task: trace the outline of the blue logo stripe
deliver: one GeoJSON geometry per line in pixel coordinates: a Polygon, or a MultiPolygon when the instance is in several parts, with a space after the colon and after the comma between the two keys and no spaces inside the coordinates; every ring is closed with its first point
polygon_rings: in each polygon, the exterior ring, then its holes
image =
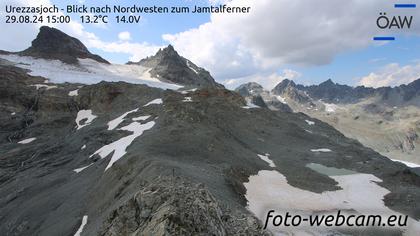
{"type": "Polygon", "coordinates": [[[416,8],[416,4],[395,4],[395,6],[394,4],[395,8],[416,8]]]}
{"type": "Polygon", "coordinates": [[[395,37],[391,37],[388,36],[384,37],[374,37],[373,40],[378,41],[394,41],[395,39],[395,37]]]}

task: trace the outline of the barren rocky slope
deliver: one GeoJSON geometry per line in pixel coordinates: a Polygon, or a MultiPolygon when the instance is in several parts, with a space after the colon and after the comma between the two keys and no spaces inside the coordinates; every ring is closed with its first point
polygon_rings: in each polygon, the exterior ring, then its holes
{"type": "MultiPolygon", "coordinates": [[[[249,107],[243,96],[218,86],[203,86],[191,90],[162,88],[133,83],[104,81],[91,84],[45,81],[50,78],[33,75],[36,68],[4,58],[0,60],[0,231],[4,235],[217,235],[265,235],[271,232],[261,230],[261,218],[249,207],[251,190],[246,184],[263,171],[274,171],[285,176],[289,188],[316,194],[337,192],[345,187],[328,175],[310,168],[313,164],[346,169],[378,178],[375,187],[386,190],[377,203],[393,211],[409,215],[413,219],[420,219],[420,177],[411,169],[402,164],[391,161],[354,140],[347,138],[329,125],[300,113],[249,107]]],[[[346,234],[371,235],[366,229],[354,229],[346,234]]],[[[78,75],[86,76],[84,64],[80,62],[78,75]]],[[[383,232],[383,235],[401,235],[403,231],[383,232]]],[[[341,234],[340,229],[328,229],[328,234],[341,234]]],[[[35,58],[10,57],[15,60],[24,59],[35,63],[35,58]]],[[[180,84],[191,88],[197,84],[180,84]]],[[[152,85],[163,85],[153,80],[152,85]]],[[[126,65],[132,69],[139,65],[126,65]]],[[[268,190],[261,186],[260,192],[268,190]]],[[[144,81],[155,79],[147,77],[144,81]]]]}

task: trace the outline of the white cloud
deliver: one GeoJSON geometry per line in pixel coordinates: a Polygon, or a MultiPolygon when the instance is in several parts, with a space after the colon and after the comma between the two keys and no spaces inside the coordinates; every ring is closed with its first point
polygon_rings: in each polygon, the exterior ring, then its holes
{"type": "Polygon", "coordinates": [[[118,42],[105,42],[98,39],[94,40],[86,41],[86,45],[91,48],[96,48],[106,52],[115,53],[124,53],[130,55],[129,61],[138,61],[148,56],[154,55],[161,47],[159,46],[149,44],[145,43],[140,43],[118,42]]]}
{"type": "Polygon", "coordinates": [[[397,86],[403,84],[407,84],[415,80],[420,78],[420,62],[416,62],[415,64],[402,66],[396,63],[392,63],[385,66],[378,71],[377,72],[373,72],[366,76],[361,78],[357,78],[359,85],[363,85],[367,87],[375,87],[373,88],[388,86],[397,86]]]}
{"type": "Polygon", "coordinates": [[[239,85],[250,82],[256,82],[263,86],[265,88],[269,90],[273,88],[279,83],[285,79],[295,80],[301,77],[302,75],[301,73],[290,69],[284,69],[281,74],[277,73],[267,74],[258,74],[245,77],[241,78],[231,79],[224,81],[224,85],[228,88],[230,89],[234,89],[238,87],[239,85]]]}
{"type": "Polygon", "coordinates": [[[130,32],[126,31],[122,32],[121,31],[118,35],[119,40],[124,41],[129,41],[131,40],[131,36],[130,32]]]}
{"type": "MultiPolygon", "coordinates": [[[[380,12],[385,11],[390,17],[396,13],[392,3],[380,0],[363,1],[359,0],[343,0],[339,1],[319,0],[315,3],[311,0],[265,0],[253,1],[233,0],[228,5],[245,6],[251,6],[251,12],[247,14],[212,14],[210,22],[180,33],[163,35],[163,39],[171,43],[182,54],[198,64],[209,69],[218,79],[233,79],[263,72],[270,73],[287,64],[310,65],[322,65],[330,63],[337,54],[350,50],[366,47],[372,43],[372,37],[381,33],[376,26],[376,20],[380,12]]],[[[415,33],[420,33],[419,27],[411,29],[415,33]]]]}

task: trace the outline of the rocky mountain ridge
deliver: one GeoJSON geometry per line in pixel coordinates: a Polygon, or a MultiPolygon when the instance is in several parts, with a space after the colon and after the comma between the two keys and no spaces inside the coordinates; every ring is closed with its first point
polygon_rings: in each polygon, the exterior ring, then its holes
{"type": "MultiPolygon", "coordinates": [[[[261,87],[253,96],[263,95],[264,101],[268,103],[275,99],[287,105],[295,112],[302,112],[308,115],[326,122],[333,126],[347,136],[358,140],[365,145],[374,149],[384,155],[392,158],[420,164],[420,153],[419,149],[420,143],[420,79],[414,81],[409,84],[395,87],[367,88],[362,86],[354,87],[334,83],[331,79],[317,85],[305,86],[297,84],[291,80],[284,79],[270,91],[266,91],[261,87]]],[[[243,89],[248,86],[244,85],[235,89],[245,97],[250,95],[243,89]]]]}
{"type": "Polygon", "coordinates": [[[361,86],[354,87],[335,83],[330,79],[318,85],[305,86],[303,85],[296,85],[292,80],[285,79],[272,89],[272,94],[281,95],[287,92],[286,90],[294,90],[306,92],[308,96],[315,100],[322,100],[329,103],[337,103],[344,104],[361,102],[361,100],[376,97],[381,101],[391,106],[395,106],[399,105],[402,106],[409,105],[420,106],[420,78],[406,85],[405,84],[394,87],[388,87],[372,88],[361,86]]]}

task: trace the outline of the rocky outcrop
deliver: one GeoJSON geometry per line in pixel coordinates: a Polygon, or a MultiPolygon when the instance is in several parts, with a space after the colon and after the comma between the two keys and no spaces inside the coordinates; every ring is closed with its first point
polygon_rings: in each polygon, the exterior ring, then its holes
{"type": "Polygon", "coordinates": [[[126,236],[154,235],[158,236],[173,235],[207,235],[210,231],[212,235],[224,236],[222,235],[269,235],[263,231],[257,219],[251,215],[233,211],[221,206],[203,184],[193,184],[186,180],[179,177],[162,177],[151,183],[147,184],[131,198],[111,213],[107,220],[103,223],[101,235],[108,236],[126,236]]]}

